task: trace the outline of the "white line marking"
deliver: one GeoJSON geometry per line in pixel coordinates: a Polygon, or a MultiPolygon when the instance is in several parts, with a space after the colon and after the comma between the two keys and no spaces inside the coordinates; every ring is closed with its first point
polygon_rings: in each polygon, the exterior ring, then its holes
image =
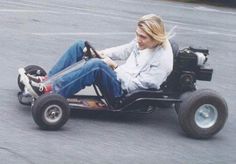
{"type": "Polygon", "coordinates": [[[203,11],[214,12],[219,12],[219,10],[214,9],[202,6],[197,6],[199,7],[193,7],[197,10],[203,11]]]}
{"type": "MultiPolygon", "coordinates": [[[[35,7],[46,8],[52,8],[56,9],[54,8],[61,9],[59,8],[64,9],[69,9],[70,12],[72,10],[77,11],[85,11],[90,12],[95,10],[91,8],[92,9],[88,9],[81,7],[76,7],[70,6],[60,5],[48,3],[41,3],[43,2],[39,3],[30,1],[26,1],[22,0],[24,2],[14,2],[4,1],[4,3],[8,3],[13,4],[27,6],[35,7]],[[30,3],[32,4],[29,4],[30,3]]],[[[4,0],[0,0],[2,1],[4,0]]]]}
{"type": "Polygon", "coordinates": [[[212,29],[214,29],[210,31],[210,30],[203,29],[197,28],[193,28],[195,27],[197,27],[193,24],[184,23],[175,21],[168,20],[164,20],[164,22],[175,25],[181,25],[181,27],[186,26],[188,26],[185,28],[190,27],[187,29],[195,30],[199,31],[200,30],[208,31],[209,33],[209,31],[212,32],[219,31],[227,33],[236,33],[236,30],[231,30],[223,28],[216,27],[212,26],[208,26],[208,28],[212,29]]]}
{"type": "MultiPolygon", "coordinates": [[[[93,32],[56,32],[54,33],[31,33],[32,35],[41,36],[80,36],[84,35],[87,36],[101,36],[118,35],[135,35],[135,33],[133,32],[99,32],[101,33],[93,32]]],[[[186,31],[186,32],[175,32],[178,35],[196,35],[196,33],[207,35],[221,35],[229,37],[236,37],[236,34],[229,33],[225,33],[219,32],[211,31],[200,29],[195,29],[187,27],[183,27],[178,26],[178,29],[181,29],[186,31]],[[193,31],[193,33],[191,33],[187,32],[188,31],[193,31]]]]}
{"type": "Polygon", "coordinates": [[[86,9],[82,7],[75,7],[71,6],[61,5],[49,3],[45,3],[41,2],[39,3],[30,1],[22,0],[23,1],[22,4],[32,3],[33,4],[37,6],[41,6],[40,5],[43,7],[54,7],[52,8],[56,7],[64,9],[68,9],[72,10],[71,9],[77,10],[90,11],[94,11],[91,9],[86,9]]]}
{"type": "MultiPolygon", "coordinates": [[[[26,4],[29,3],[34,3],[29,1],[24,1],[28,3],[16,2],[12,2],[4,1],[4,3],[8,3],[13,4],[26,6],[35,7],[44,8],[44,9],[48,8],[59,9],[63,9],[67,10],[67,12],[61,11],[56,11],[53,13],[58,14],[71,14],[88,15],[100,17],[110,18],[114,19],[123,20],[131,22],[136,22],[136,20],[129,18],[120,16],[120,15],[110,13],[98,12],[94,12],[94,10],[90,9],[81,8],[68,6],[57,5],[48,3],[36,3],[32,5],[33,4],[26,4]],[[94,13],[91,13],[92,12],[94,13]]],[[[26,10],[25,10],[26,12],[28,11],[26,10]]],[[[17,12],[16,10],[15,12],[17,12]]]]}
{"type": "Polygon", "coordinates": [[[31,33],[32,35],[43,36],[63,36],[78,35],[86,35],[93,36],[104,35],[102,36],[107,35],[135,35],[135,33],[133,32],[103,32],[99,33],[89,32],[74,32],[76,33],[68,32],[60,32],[56,33],[31,33]]]}
{"type": "MultiPolygon", "coordinates": [[[[39,36],[102,36],[119,35],[135,35],[135,33],[133,32],[103,32],[99,33],[93,32],[61,32],[49,33],[45,32],[47,33],[31,33],[32,35],[39,36]]],[[[176,35],[195,35],[197,34],[196,33],[201,34],[208,35],[221,35],[229,37],[236,37],[236,34],[223,33],[219,32],[205,30],[199,29],[194,29],[186,27],[179,27],[177,28],[182,29],[188,31],[193,31],[192,33],[186,32],[176,32],[175,31],[176,35]],[[197,32],[195,33],[193,32],[197,32]]]]}
{"type": "MultiPolygon", "coordinates": [[[[178,28],[190,31],[199,32],[201,34],[217,35],[221,35],[231,37],[236,37],[236,34],[230,33],[224,33],[220,32],[212,31],[201,29],[195,29],[188,27],[180,27],[178,28]]],[[[176,34],[178,35],[180,33],[177,32],[176,34]]],[[[186,33],[181,33],[181,35],[185,34],[186,33]]]]}
{"type": "MultiPolygon", "coordinates": [[[[1,1],[1,2],[9,4],[18,5],[25,6],[32,7],[43,8],[40,6],[36,5],[32,5],[18,2],[13,2],[5,1],[1,1]]],[[[44,8],[45,8],[45,7],[44,6],[44,8]]]]}
{"type": "Polygon", "coordinates": [[[202,6],[197,6],[199,7],[194,7],[194,9],[207,12],[212,12],[225,14],[229,14],[236,15],[236,12],[223,11],[215,9],[202,6]]]}
{"type": "Polygon", "coordinates": [[[16,13],[52,13],[57,14],[59,13],[55,11],[43,10],[28,10],[14,9],[0,9],[0,12],[5,13],[3,12],[9,13],[7,12],[16,13]]]}

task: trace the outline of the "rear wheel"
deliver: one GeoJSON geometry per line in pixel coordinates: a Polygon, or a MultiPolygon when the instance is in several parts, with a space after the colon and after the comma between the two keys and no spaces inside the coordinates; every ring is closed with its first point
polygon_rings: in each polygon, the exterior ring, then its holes
{"type": "MultiPolygon", "coordinates": [[[[180,100],[182,100],[182,101],[188,98],[189,96],[192,92],[193,91],[189,91],[184,93],[180,96],[180,100]]],[[[177,114],[179,113],[180,105],[182,103],[176,103],[175,106],[175,110],[177,114]]]]}
{"type": "Polygon", "coordinates": [[[212,90],[208,89],[203,89],[205,90],[199,90],[192,92],[188,92],[188,93],[181,96],[182,101],[179,105],[177,109],[178,113],[178,117],[180,125],[184,132],[189,136],[195,138],[209,138],[211,137],[220,131],[223,127],[227,119],[228,114],[228,110],[227,105],[225,101],[219,94],[212,90]]]}
{"type": "Polygon", "coordinates": [[[32,115],[34,120],[39,127],[44,130],[56,130],[60,128],[68,121],[70,113],[70,109],[68,103],[65,98],[58,94],[45,94],[41,96],[34,102],[34,103],[32,107],[32,115]]]}
{"type": "MultiPolygon", "coordinates": [[[[26,74],[28,74],[38,76],[46,76],[47,74],[45,70],[41,67],[36,65],[31,65],[27,66],[24,68],[26,72],[26,74]]],[[[18,85],[21,91],[25,90],[24,89],[24,85],[20,80],[20,76],[19,74],[17,79],[18,85]]]]}

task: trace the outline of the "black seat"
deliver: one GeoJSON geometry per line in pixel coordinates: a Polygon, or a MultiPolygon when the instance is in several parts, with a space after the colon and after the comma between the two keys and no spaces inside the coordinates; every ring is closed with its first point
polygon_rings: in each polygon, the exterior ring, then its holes
{"type": "Polygon", "coordinates": [[[161,90],[137,90],[135,91],[134,91],[125,95],[123,98],[123,102],[122,102],[125,106],[125,104],[129,104],[129,103],[141,98],[155,98],[162,97],[163,93],[162,95],[163,91],[161,90]]]}

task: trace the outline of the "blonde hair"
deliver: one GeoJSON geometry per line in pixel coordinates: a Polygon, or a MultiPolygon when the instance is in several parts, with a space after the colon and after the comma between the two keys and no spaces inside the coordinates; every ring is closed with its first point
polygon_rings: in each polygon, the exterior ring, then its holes
{"type": "Polygon", "coordinates": [[[165,29],[164,24],[161,18],[161,17],[158,16],[154,14],[147,14],[149,15],[145,15],[138,20],[138,27],[140,28],[146,33],[155,41],[156,41],[157,45],[159,45],[163,46],[167,39],[167,35],[165,29]]]}

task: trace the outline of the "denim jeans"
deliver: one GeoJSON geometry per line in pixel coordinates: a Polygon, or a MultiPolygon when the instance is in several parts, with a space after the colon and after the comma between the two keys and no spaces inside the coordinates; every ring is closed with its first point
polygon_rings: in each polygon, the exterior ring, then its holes
{"type": "MultiPolygon", "coordinates": [[[[52,84],[53,88],[53,92],[58,93],[67,98],[72,96],[79,91],[84,88],[93,84],[97,85],[101,92],[107,97],[111,99],[114,99],[122,96],[122,90],[120,81],[117,80],[116,72],[111,69],[107,64],[100,59],[96,58],[92,58],[87,61],[83,66],[78,69],[66,74],[57,80],[52,84]]],[[[85,46],[83,41],[78,41],[68,49],[51,70],[49,71],[48,76],[49,78],[60,71],[77,62],[82,60],[83,54],[83,49],[85,46]]]]}

